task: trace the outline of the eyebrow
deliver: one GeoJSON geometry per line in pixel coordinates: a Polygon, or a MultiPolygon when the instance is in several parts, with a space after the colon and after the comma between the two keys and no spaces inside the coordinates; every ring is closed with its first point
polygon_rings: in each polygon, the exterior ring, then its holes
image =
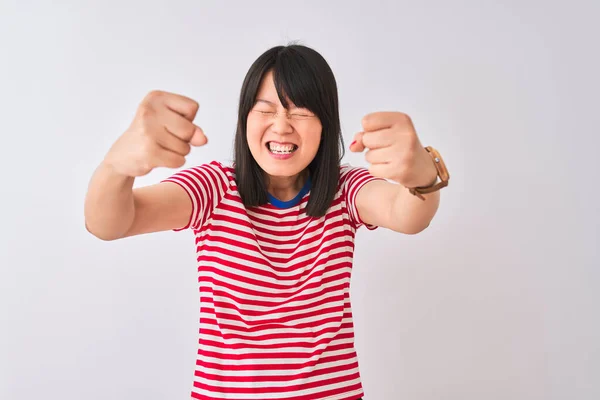
{"type": "Polygon", "coordinates": [[[256,101],[257,103],[260,102],[266,103],[273,106],[276,106],[276,104],[270,101],[263,99],[257,99],[256,101]]]}
{"type": "MultiPolygon", "coordinates": [[[[262,102],[260,103],[265,103],[272,106],[277,107],[277,104],[274,103],[265,99],[260,99],[260,98],[256,100],[256,103],[262,102]]],[[[303,107],[299,107],[290,102],[291,107],[289,107],[290,110],[299,109],[303,107]]]]}

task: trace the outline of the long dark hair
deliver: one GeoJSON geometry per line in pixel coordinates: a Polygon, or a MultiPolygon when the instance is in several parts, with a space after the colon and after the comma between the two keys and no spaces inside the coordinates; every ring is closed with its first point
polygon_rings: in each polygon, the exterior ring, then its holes
{"type": "Polygon", "coordinates": [[[264,172],[251,154],[247,140],[247,117],[254,104],[262,79],[272,69],[275,86],[282,105],[288,109],[288,98],[297,106],[311,111],[320,119],[322,126],[321,142],[315,157],[308,167],[312,182],[311,193],[306,209],[307,215],[318,217],[325,215],[333,200],[338,186],[340,162],[344,154],[344,147],[339,118],[339,105],[336,80],[330,67],[326,61],[317,51],[299,44],[276,46],[263,53],[251,66],[242,85],[239,102],[238,120],[234,148],[234,158],[236,178],[238,191],[245,206],[252,207],[266,204],[268,199],[264,172]]]}

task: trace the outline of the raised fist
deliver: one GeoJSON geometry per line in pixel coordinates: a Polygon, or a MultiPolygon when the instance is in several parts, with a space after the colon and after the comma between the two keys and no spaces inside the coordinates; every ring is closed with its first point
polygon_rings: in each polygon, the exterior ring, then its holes
{"type": "Polygon", "coordinates": [[[190,153],[191,146],[201,146],[207,143],[207,139],[201,128],[192,124],[199,107],[197,102],[181,95],[159,91],[151,91],[141,102],[130,126],[112,146],[106,156],[104,161],[118,173],[126,176],[135,177],[146,175],[153,169],[157,167],[179,168],[185,164],[185,157],[190,153]]]}

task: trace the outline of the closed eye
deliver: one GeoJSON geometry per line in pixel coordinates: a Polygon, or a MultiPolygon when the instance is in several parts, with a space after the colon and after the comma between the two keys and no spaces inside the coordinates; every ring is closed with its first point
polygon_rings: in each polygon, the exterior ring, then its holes
{"type": "MultiPolygon", "coordinates": [[[[289,118],[290,118],[294,120],[304,120],[315,117],[313,116],[315,115],[308,113],[297,112],[295,113],[288,114],[289,118]]],[[[272,117],[274,116],[278,113],[274,111],[263,110],[259,110],[255,109],[252,111],[264,116],[267,116],[272,117]]]]}

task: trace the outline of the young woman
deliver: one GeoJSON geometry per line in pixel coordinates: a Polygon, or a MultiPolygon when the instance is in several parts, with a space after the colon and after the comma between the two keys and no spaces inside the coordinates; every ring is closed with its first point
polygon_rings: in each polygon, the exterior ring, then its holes
{"type": "Polygon", "coordinates": [[[86,228],[99,239],[110,240],[164,230],[191,230],[195,236],[200,296],[199,346],[192,398],[200,399],[284,399],[293,400],[341,399],[358,400],[363,394],[354,342],[349,288],[356,231],[363,225],[369,229],[383,227],[411,235],[426,229],[439,207],[439,189],[447,184],[448,176],[438,152],[421,144],[409,117],[401,112],[379,112],[366,115],[349,149],[360,153],[365,149],[369,169],[339,164],[344,149],[340,127],[336,81],[330,67],[319,53],[303,45],[273,47],[260,56],[249,69],[241,90],[233,166],[214,161],[179,171],[156,185],[132,189],[134,180],[157,167],[182,168],[191,145],[201,146],[208,142],[201,128],[193,124],[199,104],[183,95],[154,91],[143,100],[129,129],[116,141],[92,177],[85,203],[86,228]]]}

